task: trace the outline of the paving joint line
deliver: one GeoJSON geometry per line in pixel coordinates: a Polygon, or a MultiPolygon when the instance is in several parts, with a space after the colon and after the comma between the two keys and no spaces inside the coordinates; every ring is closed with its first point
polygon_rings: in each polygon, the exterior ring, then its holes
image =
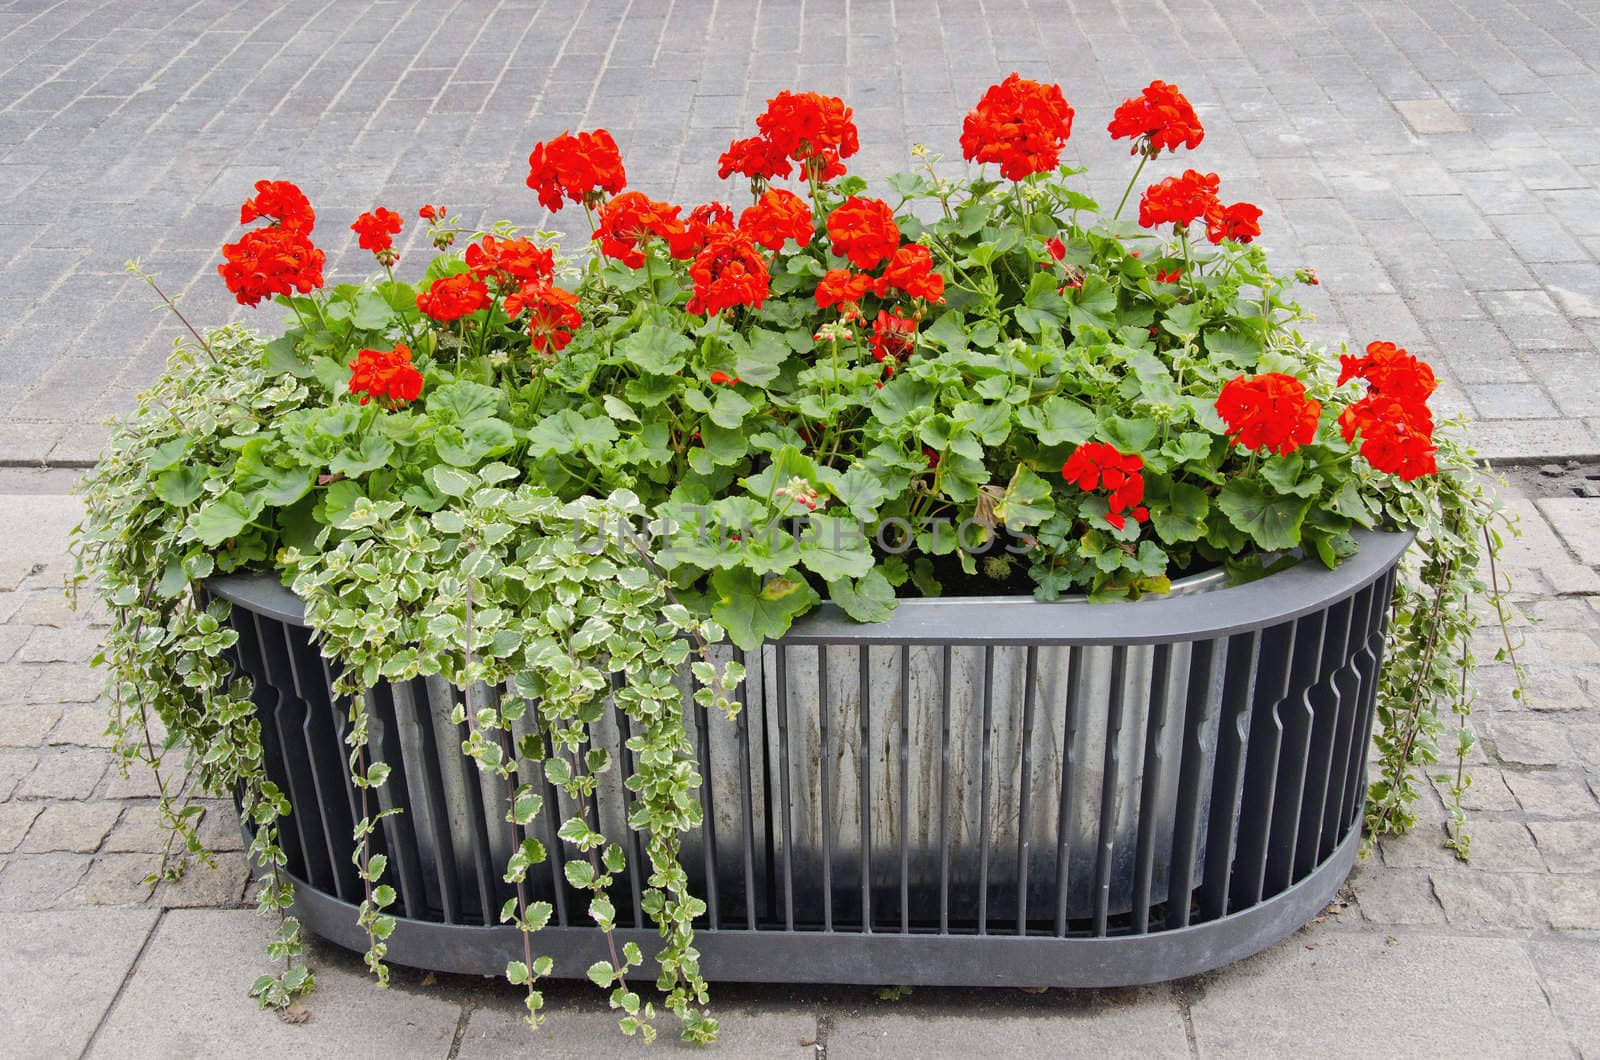
{"type": "Polygon", "coordinates": [[[162,907],[151,926],[123,977],[116,992],[107,1004],[80,1055],[80,1059],[88,1056],[100,1034],[109,1020],[111,1014],[123,996],[134,973],[153,939],[159,930],[169,910],[162,907]]]}

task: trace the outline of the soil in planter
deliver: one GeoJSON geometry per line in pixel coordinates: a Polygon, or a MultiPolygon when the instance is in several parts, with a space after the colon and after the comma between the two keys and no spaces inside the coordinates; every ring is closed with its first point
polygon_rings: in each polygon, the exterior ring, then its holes
{"type": "MultiPolygon", "coordinates": [[[[1014,596],[1033,597],[1037,586],[1028,573],[1030,563],[1026,557],[1009,555],[998,549],[993,553],[977,557],[978,571],[972,575],[962,569],[959,556],[954,554],[932,558],[933,572],[942,587],[942,596],[949,597],[1014,596]]],[[[1195,556],[1195,561],[1184,568],[1170,571],[1168,576],[1174,581],[1216,569],[1215,564],[1195,556]]],[[[915,598],[923,595],[914,583],[908,580],[897,592],[903,598],[915,598]]]]}

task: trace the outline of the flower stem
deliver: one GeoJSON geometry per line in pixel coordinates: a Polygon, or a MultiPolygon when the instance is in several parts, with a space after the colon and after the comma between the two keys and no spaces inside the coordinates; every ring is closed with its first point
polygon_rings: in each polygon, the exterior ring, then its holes
{"type": "Polygon", "coordinates": [[[1132,189],[1137,182],[1142,171],[1149,158],[1149,154],[1141,153],[1140,161],[1124,192],[1116,210],[1113,216],[1113,220],[1120,218],[1120,214],[1128,199],[1132,189]]]}

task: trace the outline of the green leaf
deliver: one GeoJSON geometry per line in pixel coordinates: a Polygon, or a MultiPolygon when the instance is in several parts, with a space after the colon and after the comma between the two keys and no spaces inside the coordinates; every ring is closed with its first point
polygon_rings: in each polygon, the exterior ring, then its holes
{"type": "Polygon", "coordinates": [[[615,972],[609,961],[601,960],[593,963],[587,970],[586,974],[588,979],[603,988],[609,987],[615,979],[615,972]]]}
{"type": "Polygon", "coordinates": [[[735,334],[727,341],[734,357],[732,374],[744,382],[756,386],[764,386],[778,378],[782,365],[793,352],[781,333],[762,328],[753,328],[748,336],[735,334]]]}
{"type": "Polygon", "coordinates": [[[687,355],[694,347],[694,342],[683,334],[651,323],[640,328],[616,344],[619,351],[632,365],[647,373],[657,375],[672,375],[683,369],[687,363],[687,355]]]}
{"type": "Polygon", "coordinates": [[[1027,406],[1017,411],[1017,421],[1033,433],[1041,445],[1080,444],[1092,437],[1098,426],[1098,421],[1093,411],[1073,399],[1057,396],[1038,406],[1027,406]]]}
{"type": "Polygon", "coordinates": [[[568,882],[573,886],[581,889],[590,887],[594,883],[595,876],[593,868],[587,861],[579,860],[568,860],[564,866],[564,875],[568,882]]]}
{"type": "Polygon", "coordinates": [[[426,398],[425,407],[429,417],[438,421],[460,424],[472,424],[495,415],[500,405],[501,392],[495,388],[467,380],[458,380],[433,389],[426,398]]]}
{"type": "Polygon", "coordinates": [[[711,606],[713,619],[727,631],[731,640],[744,650],[755,650],[767,639],[779,637],[786,631],[794,618],[810,609],[819,599],[816,593],[800,575],[793,571],[762,584],[756,575],[746,570],[718,570],[711,575],[711,606]]]}
{"type": "Polygon", "coordinates": [[[449,497],[460,497],[479,484],[479,478],[474,474],[453,468],[436,465],[427,470],[424,476],[437,491],[449,497]]]}
{"type": "Polygon", "coordinates": [[[1250,536],[1260,548],[1269,551],[1287,550],[1300,543],[1300,528],[1311,504],[1311,500],[1271,495],[1253,480],[1233,479],[1226,484],[1217,499],[1218,506],[1234,526],[1250,536]]]}
{"type": "Polygon", "coordinates": [[[259,494],[244,496],[230,490],[210,500],[189,518],[187,525],[201,543],[209,547],[216,547],[239,535],[248,523],[260,513],[264,502],[259,494]]]}
{"type": "Polygon", "coordinates": [[[530,969],[526,963],[519,961],[512,961],[507,964],[505,975],[509,983],[513,985],[522,985],[530,980],[530,969]]]}
{"type": "Polygon", "coordinates": [[[394,312],[386,300],[376,293],[366,292],[357,297],[351,321],[356,328],[369,331],[385,331],[394,321],[394,312]]]}
{"type": "Polygon", "coordinates": [[[1013,533],[1038,525],[1054,513],[1051,485],[1025,465],[1019,463],[1006,490],[994,509],[994,515],[1013,533]]]}
{"type": "Polygon", "coordinates": [[[1210,510],[1210,499],[1203,489],[1188,483],[1172,482],[1162,477],[1152,476],[1146,478],[1146,499],[1156,533],[1164,541],[1170,543],[1195,541],[1204,536],[1207,516],[1210,510]]]}
{"type": "Polygon", "coordinates": [[[808,569],[830,582],[847,577],[864,577],[874,564],[873,555],[861,524],[855,520],[831,515],[813,515],[804,518],[799,545],[800,562],[808,569]]]}
{"type": "Polygon", "coordinates": [[[396,448],[389,438],[375,431],[371,431],[364,436],[356,448],[346,448],[331,460],[328,465],[330,472],[354,478],[383,466],[396,448]]]}
{"type": "Polygon", "coordinates": [[[166,504],[179,508],[187,507],[200,496],[206,475],[199,467],[192,465],[181,465],[164,472],[157,478],[152,488],[156,496],[166,504]]]}
{"type": "Polygon", "coordinates": [[[859,622],[877,622],[886,620],[895,608],[895,593],[887,578],[879,569],[873,569],[860,579],[843,579],[829,582],[829,598],[852,618],[859,622]]]}

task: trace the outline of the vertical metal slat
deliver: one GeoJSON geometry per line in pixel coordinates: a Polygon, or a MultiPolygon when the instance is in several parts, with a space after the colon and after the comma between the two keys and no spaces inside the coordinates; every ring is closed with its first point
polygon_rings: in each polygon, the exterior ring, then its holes
{"type": "Polygon", "coordinates": [[[1144,934],[1148,929],[1157,825],[1155,818],[1159,807],[1154,806],[1165,759],[1165,734],[1169,710],[1168,695],[1172,647],[1169,643],[1154,646],[1149,691],[1149,706],[1146,721],[1141,792],[1137,818],[1135,877],[1131,923],[1134,934],[1144,934]]]}
{"type": "Polygon", "coordinates": [[[1116,790],[1120,778],[1121,754],[1119,742],[1124,720],[1124,686],[1126,674],[1127,646],[1113,646],[1108,706],[1106,748],[1102,785],[1095,876],[1093,933],[1095,937],[1106,937],[1107,931],[1113,851],[1115,842],[1116,790]]]}

